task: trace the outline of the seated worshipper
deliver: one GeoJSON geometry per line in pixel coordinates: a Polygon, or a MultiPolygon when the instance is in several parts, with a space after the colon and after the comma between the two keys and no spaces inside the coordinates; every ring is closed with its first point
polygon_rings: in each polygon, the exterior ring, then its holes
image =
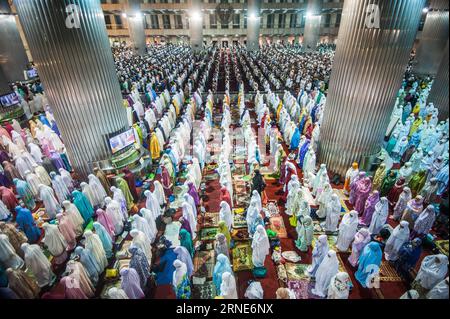
{"type": "Polygon", "coordinates": [[[315,286],[311,292],[315,295],[322,297],[326,297],[330,284],[332,278],[339,272],[338,267],[339,269],[339,262],[337,258],[336,252],[332,250],[329,250],[322,261],[317,270],[315,277],[315,286]]]}
{"type": "Polygon", "coordinates": [[[64,212],[70,219],[75,227],[75,231],[78,238],[83,232],[84,227],[83,229],[84,220],[81,214],[78,209],[74,204],[69,201],[63,201],[64,212]]]}
{"type": "Polygon", "coordinates": [[[92,191],[94,198],[93,197],[94,202],[94,206],[98,206],[101,207],[104,205],[104,201],[107,196],[108,196],[101,182],[95,175],[91,174],[89,175],[88,176],[89,182],[89,186],[92,191]]]}
{"type": "Polygon", "coordinates": [[[222,233],[217,233],[215,238],[214,247],[216,257],[216,259],[218,255],[222,254],[229,258],[230,258],[229,253],[229,249],[226,236],[222,233]]]}
{"type": "Polygon", "coordinates": [[[152,272],[156,272],[156,282],[158,286],[163,285],[171,284],[173,281],[173,274],[175,270],[173,263],[177,259],[177,255],[171,247],[171,242],[162,237],[159,242],[157,246],[159,255],[159,263],[152,265],[152,272]]]}
{"type": "Polygon", "coordinates": [[[416,238],[411,241],[407,241],[400,247],[397,260],[395,262],[395,267],[398,273],[405,279],[409,279],[411,270],[414,269],[419,259],[422,252],[422,246],[421,248],[422,242],[420,238],[416,238]]]}
{"type": "Polygon", "coordinates": [[[326,210],[325,232],[336,232],[340,217],[341,212],[341,208],[342,206],[339,198],[337,194],[332,194],[331,196],[331,200],[328,204],[326,210]]]}
{"type": "Polygon", "coordinates": [[[228,272],[232,274],[232,269],[228,257],[222,254],[221,254],[217,256],[217,260],[214,268],[213,275],[213,282],[216,289],[218,296],[220,293],[220,289],[222,281],[222,276],[224,272],[228,272]]]}
{"type": "Polygon", "coordinates": [[[127,181],[120,177],[116,177],[115,182],[117,186],[122,192],[126,201],[127,209],[129,210],[133,207],[134,203],[133,195],[132,194],[129,188],[127,181]]]}
{"type": "Polygon", "coordinates": [[[61,233],[63,236],[67,244],[67,250],[71,250],[75,248],[77,242],[76,241],[77,236],[75,227],[72,222],[70,218],[67,214],[63,213],[58,213],[60,214],[57,214],[56,218],[58,222],[58,228],[61,233]]]}
{"type": "Polygon", "coordinates": [[[27,182],[22,180],[16,179],[14,179],[13,182],[15,186],[16,190],[17,193],[20,199],[24,202],[25,206],[31,210],[33,210],[36,206],[33,193],[30,187],[27,182]]]}
{"type": "Polygon", "coordinates": [[[90,250],[92,254],[98,264],[99,264],[102,271],[107,267],[108,263],[107,257],[101,241],[98,235],[94,233],[90,230],[86,230],[84,233],[85,243],[85,248],[90,250]]]}
{"type": "Polygon", "coordinates": [[[50,172],[50,176],[52,181],[52,187],[55,192],[58,203],[60,204],[69,197],[71,193],[70,192],[61,176],[56,174],[55,172],[50,172]]]}
{"type": "Polygon", "coordinates": [[[18,269],[7,268],[6,272],[8,283],[8,287],[16,294],[18,298],[23,299],[35,299],[39,297],[40,289],[35,280],[22,270],[18,269]]]}
{"type": "Polygon", "coordinates": [[[113,243],[111,235],[108,232],[102,224],[97,221],[93,223],[94,230],[96,235],[98,235],[100,239],[107,258],[111,258],[113,255],[113,243]]]}
{"type": "Polygon", "coordinates": [[[388,201],[386,197],[382,197],[379,202],[375,205],[375,210],[370,224],[368,229],[371,234],[378,234],[383,226],[384,225],[386,224],[387,218],[389,213],[388,208],[388,201]]]}
{"type": "Polygon", "coordinates": [[[432,255],[427,256],[423,259],[418,273],[412,286],[416,284],[424,289],[429,290],[433,288],[437,284],[444,279],[448,271],[448,257],[442,254],[432,255]]]}
{"type": "Polygon", "coordinates": [[[23,231],[28,239],[29,244],[33,244],[37,242],[41,236],[41,229],[37,226],[35,221],[30,210],[19,206],[15,207],[16,215],[16,222],[18,226],[19,230],[23,231]]]}
{"type": "Polygon", "coordinates": [[[427,293],[426,298],[429,299],[443,299],[448,300],[449,298],[449,277],[447,277],[447,278],[441,281],[437,284],[427,293]]]}
{"type": "Polygon", "coordinates": [[[108,299],[129,299],[127,295],[123,289],[115,287],[113,287],[109,289],[107,293],[108,299]]]}
{"type": "Polygon", "coordinates": [[[127,250],[131,253],[131,259],[129,265],[130,268],[134,268],[138,274],[139,275],[141,288],[144,290],[147,284],[148,278],[150,277],[151,273],[150,265],[144,253],[140,248],[136,247],[131,247],[127,250]]]}
{"type": "Polygon", "coordinates": [[[134,174],[127,168],[125,168],[121,171],[124,173],[124,177],[122,177],[126,180],[128,187],[135,202],[138,201],[139,197],[136,187],[136,183],[134,174]]]}
{"type": "Polygon", "coordinates": [[[73,203],[76,207],[81,215],[84,221],[84,223],[83,227],[85,227],[89,223],[92,218],[94,214],[94,209],[91,204],[87,197],[81,192],[77,190],[76,190],[72,192],[73,202],[73,203]]]}
{"type": "Polygon", "coordinates": [[[191,299],[191,290],[190,281],[187,272],[187,265],[178,259],[174,261],[173,266],[175,269],[173,276],[172,285],[177,299],[191,299]]]}
{"type": "Polygon", "coordinates": [[[232,274],[228,272],[224,272],[222,275],[222,281],[220,289],[220,296],[224,299],[238,299],[236,284],[235,278],[234,278],[233,274],[232,274]]]}
{"type": "Polygon", "coordinates": [[[329,250],[328,239],[326,235],[320,235],[316,241],[315,242],[315,246],[312,252],[312,264],[307,267],[305,274],[309,276],[310,277],[314,278],[319,267],[322,261],[329,250]]]}
{"type": "Polygon", "coordinates": [[[369,232],[367,228],[362,228],[358,230],[359,231],[355,234],[351,250],[351,254],[348,259],[349,263],[355,268],[358,264],[359,257],[365,246],[371,241],[371,237],[369,232]]]}
{"type": "Polygon", "coordinates": [[[408,222],[402,220],[399,225],[396,227],[387,241],[384,251],[385,260],[393,262],[397,260],[399,251],[403,244],[409,240],[410,230],[409,232],[408,222]]]}
{"type": "Polygon", "coordinates": [[[308,215],[306,216],[300,216],[300,218],[298,221],[296,229],[297,231],[298,236],[296,241],[295,242],[296,247],[301,251],[303,252],[307,252],[312,243],[313,239],[314,229],[313,222],[312,218],[308,215]]]}
{"type": "Polygon", "coordinates": [[[352,287],[352,283],[349,275],[345,272],[338,272],[336,275],[331,278],[330,284],[328,289],[327,298],[328,299],[348,299],[351,287],[352,287]]]}
{"type": "Polygon", "coordinates": [[[364,212],[359,212],[360,214],[362,213],[362,215],[360,219],[360,223],[365,226],[369,226],[372,220],[373,214],[375,210],[376,204],[380,201],[379,192],[380,191],[374,190],[369,196],[366,201],[364,207],[364,212]]]}
{"type": "Polygon", "coordinates": [[[131,268],[124,268],[120,270],[121,284],[121,288],[125,292],[129,299],[142,299],[145,297],[144,293],[141,288],[140,283],[140,279],[138,274],[135,269],[131,268]]]}
{"type": "Polygon", "coordinates": [[[56,225],[47,223],[44,223],[42,227],[44,231],[44,236],[42,242],[47,248],[51,255],[54,257],[53,261],[58,265],[66,261],[67,257],[67,253],[66,248],[67,250],[68,245],[63,236],[56,225]]]}
{"type": "Polygon", "coordinates": [[[379,269],[381,264],[382,258],[382,251],[379,243],[375,242],[371,242],[366,245],[361,254],[358,261],[358,269],[356,273],[355,272],[355,277],[361,285],[365,288],[372,288],[372,282],[379,274],[379,269]]]}
{"type": "Polygon", "coordinates": [[[418,217],[415,221],[413,230],[411,236],[414,237],[423,237],[427,235],[431,230],[435,221],[436,217],[435,209],[433,205],[428,205],[427,208],[420,213],[418,217]]]}
{"type": "Polygon", "coordinates": [[[190,254],[185,247],[181,246],[177,246],[179,247],[174,248],[174,251],[177,255],[177,259],[181,261],[186,265],[188,278],[191,278],[194,272],[193,260],[190,254]]]}
{"type": "Polygon", "coordinates": [[[20,269],[24,265],[24,261],[23,260],[16,252],[14,248],[9,241],[9,240],[8,236],[2,233],[0,233],[0,265],[2,265],[5,269],[7,268],[20,269]]]}
{"type": "Polygon", "coordinates": [[[269,253],[270,245],[268,238],[267,233],[265,229],[261,224],[257,228],[252,240],[252,260],[254,267],[264,267],[264,262],[266,257],[269,253]]]}
{"type": "Polygon", "coordinates": [[[339,226],[339,232],[336,247],[339,251],[343,252],[347,251],[354,237],[357,232],[358,222],[358,215],[356,211],[352,210],[344,215],[341,222],[339,226]]]}
{"type": "Polygon", "coordinates": [[[33,275],[39,287],[43,287],[49,285],[53,282],[56,277],[51,269],[51,265],[47,257],[43,253],[39,245],[33,244],[24,243],[21,247],[24,253],[24,258],[26,267],[33,275]]]}
{"type": "Polygon", "coordinates": [[[3,186],[0,186],[0,199],[10,211],[14,212],[15,207],[19,204],[15,195],[10,189],[3,186]]]}

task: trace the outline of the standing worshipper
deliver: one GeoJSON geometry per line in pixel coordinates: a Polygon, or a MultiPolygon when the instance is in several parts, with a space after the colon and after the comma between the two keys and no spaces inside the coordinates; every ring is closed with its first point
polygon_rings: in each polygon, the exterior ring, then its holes
{"type": "Polygon", "coordinates": [[[306,270],[305,275],[306,273],[309,277],[314,278],[316,274],[317,270],[325,256],[329,250],[328,241],[328,239],[326,235],[320,235],[316,241],[315,246],[312,253],[312,263],[306,270]]]}
{"type": "Polygon", "coordinates": [[[58,222],[58,228],[61,233],[63,236],[67,244],[67,250],[71,250],[75,248],[77,242],[76,241],[77,236],[75,227],[72,222],[70,218],[67,214],[63,213],[56,214],[56,218],[58,222]]]}
{"type": "Polygon", "coordinates": [[[331,280],[339,271],[339,262],[337,258],[336,252],[330,249],[319,266],[316,273],[315,278],[315,286],[311,292],[315,295],[322,297],[326,297],[329,287],[331,280]]]}
{"type": "Polygon", "coordinates": [[[231,209],[228,204],[224,201],[223,200],[220,204],[220,210],[219,215],[220,221],[223,221],[226,225],[229,231],[231,231],[233,220],[233,215],[231,209]]]}
{"type": "Polygon", "coordinates": [[[115,234],[115,228],[113,220],[110,217],[105,211],[101,209],[97,209],[96,212],[97,222],[101,224],[104,228],[111,240],[114,240],[115,234]]]}
{"type": "Polygon", "coordinates": [[[9,240],[8,236],[2,233],[0,233],[0,264],[5,268],[21,269],[24,264],[23,260],[16,252],[14,248],[9,241],[9,240]]]}
{"type": "Polygon", "coordinates": [[[18,228],[24,232],[30,244],[33,244],[37,242],[41,236],[41,229],[37,226],[35,221],[30,210],[28,209],[18,206],[15,208],[16,214],[16,223],[18,224],[18,228]]]}
{"type": "Polygon", "coordinates": [[[399,250],[397,259],[395,263],[396,269],[402,277],[407,278],[410,276],[410,272],[416,265],[419,259],[422,252],[422,246],[421,248],[422,243],[421,239],[416,238],[411,241],[408,241],[403,244],[399,250]]]}
{"type": "Polygon", "coordinates": [[[127,181],[120,177],[117,177],[115,182],[117,186],[122,192],[126,201],[127,209],[129,210],[133,207],[134,203],[133,195],[132,194],[128,185],[127,181]]]}
{"type": "Polygon", "coordinates": [[[141,288],[140,283],[140,279],[138,274],[135,269],[131,268],[124,268],[120,270],[121,283],[121,287],[125,292],[129,299],[142,299],[145,297],[144,293],[141,288]]]}
{"type": "Polygon", "coordinates": [[[73,191],[74,187],[74,182],[69,172],[63,168],[61,168],[57,171],[59,171],[60,175],[62,178],[64,182],[69,190],[69,191],[73,191]]]}
{"type": "Polygon", "coordinates": [[[94,200],[95,204],[99,206],[103,206],[105,198],[108,196],[105,189],[100,181],[95,175],[91,174],[87,176],[89,180],[89,185],[92,191],[94,196],[94,200]]]}
{"type": "Polygon", "coordinates": [[[392,219],[397,221],[402,217],[403,213],[406,208],[409,201],[411,200],[412,196],[411,191],[409,187],[405,187],[400,195],[396,205],[395,205],[392,217],[392,219]]]}
{"type": "Polygon", "coordinates": [[[344,188],[344,194],[348,196],[350,192],[350,186],[353,181],[358,174],[359,172],[358,162],[354,162],[352,165],[352,167],[348,169],[346,173],[344,185],[343,190],[344,188]]]}
{"type": "Polygon", "coordinates": [[[214,248],[216,257],[216,259],[218,255],[222,254],[230,258],[229,254],[229,250],[227,242],[227,239],[224,234],[220,233],[217,233],[215,239],[214,248]]]}
{"type": "Polygon", "coordinates": [[[187,220],[190,226],[192,239],[196,239],[197,225],[197,218],[194,214],[192,207],[189,203],[183,201],[182,206],[182,213],[183,219],[187,220]]]}
{"type": "Polygon", "coordinates": [[[222,276],[224,272],[234,273],[232,271],[232,270],[229,259],[225,255],[221,254],[217,256],[217,260],[213,271],[213,282],[216,289],[217,294],[220,294],[220,289],[222,281],[222,276]]]}
{"type": "Polygon", "coordinates": [[[361,224],[366,226],[370,225],[375,209],[376,204],[380,201],[379,192],[380,191],[374,190],[369,196],[365,202],[364,211],[360,220],[361,224]]]}
{"type": "Polygon", "coordinates": [[[99,265],[102,271],[107,267],[108,263],[104,249],[101,241],[98,235],[89,230],[84,231],[85,244],[85,248],[90,250],[93,256],[99,265]]]}
{"type": "Polygon", "coordinates": [[[138,201],[139,197],[138,193],[137,193],[135,177],[133,173],[127,168],[125,168],[121,171],[124,173],[124,179],[127,183],[128,187],[135,202],[138,201]]]}
{"type": "Polygon", "coordinates": [[[150,264],[151,264],[152,258],[152,249],[151,244],[148,240],[146,236],[143,232],[136,229],[132,229],[130,232],[130,236],[133,238],[132,243],[129,247],[135,247],[140,248],[145,255],[149,263],[150,264]]]}
{"type": "Polygon", "coordinates": [[[445,278],[448,271],[448,257],[442,254],[432,255],[427,256],[423,259],[418,273],[413,284],[416,283],[423,288],[428,290],[432,289],[435,285],[445,278]]]}
{"type": "Polygon", "coordinates": [[[26,176],[25,179],[29,186],[32,192],[35,199],[38,199],[39,197],[39,186],[41,183],[40,179],[39,178],[35,173],[28,171],[25,172],[26,176]]]}
{"type": "Polygon", "coordinates": [[[332,194],[331,197],[331,201],[328,203],[326,211],[325,231],[329,232],[333,232],[337,231],[337,227],[339,222],[341,212],[341,208],[342,206],[339,198],[337,194],[332,194]]]}
{"type": "Polygon", "coordinates": [[[188,278],[190,279],[194,272],[193,260],[190,254],[186,248],[182,246],[177,246],[179,247],[174,248],[174,251],[177,255],[177,259],[184,263],[186,265],[188,278]]]}
{"type": "Polygon", "coordinates": [[[85,227],[89,223],[92,218],[94,214],[94,210],[91,204],[84,194],[77,190],[76,190],[72,192],[73,199],[73,203],[76,207],[81,215],[84,221],[84,223],[83,227],[85,227]]]}
{"type": "Polygon", "coordinates": [[[181,246],[187,249],[187,250],[193,259],[195,253],[194,246],[192,240],[191,233],[189,232],[185,229],[181,229],[179,234],[180,242],[180,246],[181,246]]]}
{"type": "Polygon", "coordinates": [[[147,284],[148,278],[149,278],[151,274],[150,265],[146,256],[142,250],[140,248],[136,247],[131,247],[127,250],[131,253],[131,259],[129,265],[130,268],[134,268],[138,274],[139,275],[141,288],[144,290],[147,284]]]}
{"type": "Polygon", "coordinates": [[[98,206],[99,205],[96,201],[93,191],[90,186],[90,185],[85,182],[81,182],[80,185],[82,192],[88,200],[92,206],[94,208],[98,206]]]}
{"type": "Polygon", "coordinates": [[[303,252],[307,252],[309,247],[312,244],[313,238],[314,229],[313,222],[312,218],[308,215],[306,216],[301,216],[296,228],[298,236],[296,241],[295,242],[296,247],[301,251],[303,252]]]}
{"type": "Polygon", "coordinates": [[[348,259],[349,263],[354,267],[358,266],[358,261],[359,257],[365,246],[369,243],[371,239],[370,234],[367,228],[361,228],[355,235],[352,245],[351,254],[348,259]]]}
{"type": "Polygon", "coordinates": [[[8,282],[8,287],[21,299],[35,299],[39,297],[40,288],[37,284],[35,280],[33,279],[22,270],[9,268],[6,271],[8,282]]]}
{"type": "Polygon", "coordinates": [[[255,267],[264,267],[264,262],[266,257],[269,253],[270,245],[268,238],[267,233],[265,229],[262,225],[258,225],[252,241],[252,262],[255,267]]]}
{"type": "Polygon", "coordinates": [[[222,296],[224,300],[225,299],[238,299],[237,291],[236,286],[236,282],[234,277],[231,273],[227,272],[224,272],[222,276],[222,283],[220,289],[220,296],[222,296]]]}
{"type": "Polygon", "coordinates": [[[353,210],[345,214],[339,226],[339,233],[336,246],[337,249],[342,252],[346,252],[348,249],[354,237],[357,232],[358,220],[358,216],[357,212],[353,210]]]}
{"type": "Polygon", "coordinates": [[[228,246],[229,248],[231,244],[231,236],[229,231],[224,221],[219,221],[218,226],[218,233],[223,233],[226,238],[228,246]]]}
{"type": "Polygon", "coordinates": [[[33,193],[30,188],[27,182],[18,179],[14,179],[13,181],[16,188],[16,191],[20,198],[24,202],[25,206],[31,210],[33,210],[36,206],[33,193]]]}
{"type": "Polygon", "coordinates": [[[132,216],[132,228],[135,229],[142,231],[145,235],[147,239],[150,243],[153,243],[156,237],[156,226],[152,225],[155,227],[150,226],[150,225],[145,217],[143,217],[138,214],[132,216]]]}
{"type": "Polygon", "coordinates": [[[412,231],[412,236],[417,237],[423,237],[427,235],[431,230],[435,221],[436,217],[435,210],[433,205],[429,205],[426,209],[422,211],[416,220],[414,224],[413,233],[412,231]]]}
{"type": "Polygon", "coordinates": [[[52,271],[50,262],[44,254],[39,246],[34,244],[32,245],[25,243],[20,247],[24,252],[24,258],[26,266],[33,274],[36,280],[39,287],[43,287],[49,285],[55,279],[55,275],[52,271]]]}
{"type": "Polygon", "coordinates": [[[69,201],[67,201],[69,200],[63,201],[64,212],[69,218],[75,227],[75,232],[78,238],[83,232],[83,228],[84,220],[81,214],[76,206],[69,201]]]}
{"type": "Polygon", "coordinates": [[[408,222],[402,220],[400,223],[394,230],[387,241],[384,251],[385,259],[389,261],[393,262],[397,260],[399,251],[403,244],[409,240],[410,230],[409,232],[408,222]]]}
{"type": "Polygon", "coordinates": [[[10,211],[14,211],[15,207],[19,204],[15,195],[10,189],[3,186],[0,186],[0,199],[10,211]]]}
{"type": "Polygon", "coordinates": [[[106,197],[105,200],[106,207],[105,211],[111,221],[113,222],[114,226],[114,235],[120,235],[122,232],[124,227],[123,218],[121,211],[120,204],[116,201],[110,198],[111,197],[106,197]]]}
{"type": "Polygon", "coordinates": [[[55,192],[59,204],[60,204],[70,196],[70,192],[63,180],[61,176],[56,174],[55,172],[50,172],[50,176],[52,181],[52,187],[55,192]]]}
{"type": "Polygon", "coordinates": [[[20,248],[22,244],[27,242],[27,238],[22,231],[18,230],[12,223],[0,222],[0,233],[2,233],[9,237],[8,238],[8,239],[10,243],[13,247],[15,251],[19,256],[23,258],[24,255],[22,250],[20,248]]]}
{"type": "Polygon", "coordinates": [[[383,196],[387,196],[389,192],[394,185],[397,179],[397,171],[393,170],[390,170],[385,178],[384,178],[380,188],[380,195],[383,196]]]}
{"type": "Polygon", "coordinates": [[[48,172],[42,166],[35,164],[33,165],[34,171],[34,172],[37,176],[41,182],[41,184],[45,184],[43,185],[50,186],[51,184],[51,179],[48,172]]]}
{"type": "Polygon", "coordinates": [[[103,225],[98,222],[94,222],[93,225],[96,234],[98,235],[101,242],[107,258],[111,258],[113,255],[113,245],[112,238],[103,225]]]}
{"type": "Polygon", "coordinates": [[[225,187],[221,187],[220,201],[222,202],[223,201],[227,202],[231,209],[232,207],[233,209],[232,200],[230,194],[227,188],[225,187]]]}
{"type": "Polygon", "coordinates": [[[105,174],[100,168],[94,168],[94,173],[98,180],[102,185],[108,196],[110,196],[112,195],[110,190],[111,186],[106,175],[105,174]]]}
{"type": "Polygon", "coordinates": [[[386,223],[389,212],[388,209],[388,201],[386,197],[382,197],[379,202],[375,205],[375,211],[372,217],[371,224],[370,222],[369,228],[369,232],[372,234],[378,234],[381,229],[386,223]]]}
{"type": "Polygon", "coordinates": [[[403,220],[408,221],[410,230],[412,231],[414,227],[415,222],[423,210],[423,200],[422,196],[418,195],[413,199],[412,199],[408,202],[406,207],[401,218],[401,220],[403,220]]]}
{"type": "Polygon", "coordinates": [[[96,284],[98,282],[99,276],[103,271],[95,258],[92,253],[89,249],[79,246],[75,248],[74,252],[76,256],[77,256],[84,267],[92,283],[96,284]]]}
{"type": "Polygon", "coordinates": [[[258,169],[257,169],[254,171],[254,175],[252,181],[252,191],[255,190],[262,196],[262,192],[263,192],[266,186],[266,184],[263,177],[258,169]]]}
{"type": "Polygon", "coordinates": [[[43,184],[42,184],[40,185],[39,186],[39,197],[42,201],[45,207],[45,211],[47,216],[51,219],[54,219],[58,213],[62,211],[62,210],[59,204],[54,195],[53,189],[50,187],[43,184]]]}
{"type": "Polygon", "coordinates": [[[357,272],[355,273],[355,277],[361,285],[365,288],[371,288],[371,284],[372,280],[379,274],[379,268],[381,264],[382,258],[382,251],[379,243],[375,242],[371,242],[365,246],[361,255],[360,255],[358,263],[359,263],[357,272]]]}
{"type": "Polygon", "coordinates": [[[42,227],[44,231],[44,236],[41,243],[44,243],[50,253],[54,258],[54,262],[59,265],[63,263],[67,258],[67,252],[66,250],[68,246],[63,236],[56,225],[53,225],[48,223],[44,223],[42,227]]]}
{"type": "Polygon", "coordinates": [[[173,279],[172,283],[175,294],[177,299],[191,299],[191,290],[189,278],[187,272],[187,265],[178,259],[174,261],[173,265],[175,268],[173,275],[173,279]]]}

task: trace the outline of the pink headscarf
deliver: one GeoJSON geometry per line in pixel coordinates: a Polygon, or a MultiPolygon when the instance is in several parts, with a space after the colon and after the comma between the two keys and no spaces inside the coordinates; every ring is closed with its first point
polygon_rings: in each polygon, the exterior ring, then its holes
{"type": "Polygon", "coordinates": [[[114,231],[115,229],[114,224],[109,215],[102,209],[98,209],[96,212],[97,217],[97,221],[104,227],[112,239],[114,238],[114,231]]]}

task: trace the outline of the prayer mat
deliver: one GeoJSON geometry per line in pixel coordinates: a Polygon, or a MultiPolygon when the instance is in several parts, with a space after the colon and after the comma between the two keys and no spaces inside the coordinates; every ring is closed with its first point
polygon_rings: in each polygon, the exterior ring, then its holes
{"type": "Polygon", "coordinates": [[[236,175],[245,175],[246,171],[245,170],[245,165],[241,164],[239,164],[234,166],[233,177],[236,175]]]}
{"type": "Polygon", "coordinates": [[[298,252],[292,251],[285,251],[281,254],[284,259],[290,262],[296,263],[300,261],[301,261],[301,257],[296,253],[298,252]]]}
{"type": "Polygon", "coordinates": [[[241,214],[234,214],[233,227],[234,229],[245,228],[247,227],[247,222],[245,217],[241,214]]]}
{"type": "MultiPolygon", "coordinates": [[[[336,245],[337,243],[337,236],[333,235],[327,235],[328,245],[329,245],[329,249],[331,249],[335,251],[337,251],[336,245]]],[[[312,248],[316,247],[315,246],[315,243],[319,236],[318,234],[314,234],[314,239],[312,243],[312,248]]]]}
{"type": "Polygon", "coordinates": [[[218,180],[219,178],[219,174],[215,173],[211,174],[208,174],[204,176],[204,180],[207,181],[218,180]]]}
{"type": "Polygon", "coordinates": [[[263,208],[263,210],[266,214],[266,211],[270,217],[279,216],[280,213],[279,210],[277,203],[274,201],[269,201],[265,208],[263,208]]]}
{"type": "Polygon", "coordinates": [[[249,240],[249,234],[246,226],[238,229],[233,229],[231,233],[231,236],[233,240],[238,241],[244,241],[249,240]]]}
{"type": "Polygon", "coordinates": [[[203,226],[210,227],[217,227],[220,219],[220,217],[218,212],[208,212],[204,214],[204,219],[203,226]]]}
{"type": "Polygon", "coordinates": [[[440,252],[448,257],[449,255],[449,240],[436,240],[435,243],[437,247],[440,252]]]}
{"type": "Polygon", "coordinates": [[[237,208],[233,209],[233,213],[235,214],[239,214],[243,215],[245,212],[245,208],[239,207],[241,208],[237,208]]]}
{"type": "Polygon", "coordinates": [[[296,299],[309,299],[309,279],[301,279],[303,280],[288,281],[288,288],[293,291],[296,297],[296,299]]]}
{"type": "Polygon", "coordinates": [[[309,278],[305,273],[306,270],[309,265],[307,264],[298,264],[287,262],[286,261],[285,266],[286,270],[288,279],[288,281],[290,281],[309,280],[309,278]]]}
{"type": "Polygon", "coordinates": [[[238,243],[232,250],[232,257],[233,261],[232,263],[233,267],[233,271],[237,271],[250,270],[253,268],[252,259],[252,250],[250,242],[246,241],[248,242],[242,243],[238,243]]]}
{"type": "Polygon", "coordinates": [[[212,278],[214,268],[215,264],[215,254],[214,250],[210,250],[208,251],[199,251],[195,254],[193,262],[194,266],[194,273],[196,277],[199,277],[212,278]]]}
{"type": "Polygon", "coordinates": [[[181,223],[177,221],[174,221],[166,226],[164,233],[165,238],[173,243],[171,247],[177,247],[180,245],[179,236],[179,232],[181,227],[181,223]]]}
{"type": "Polygon", "coordinates": [[[240,193],[242,194],[235,194],[235,198],[236,206],[241,207],[246,207],[248,206],[250,202],[250,198],[249,198],[248,194],[244,194],[240,193]]]}
{"type": "Polygon", "coordinates": [[[343,262],[342,258],[340,254],[336,254],[337,256],[337,258],[339,262],[339,271],[342,272],[347,272],[343,262]]]}
{"type": "Polygon", "coordinates": [[[218,232],[218,228],[216,227],[205,227],[200,230],[200,240],[204,241],[208,241],[215,240],[215,237],[218,232]]]}
{"type": "Polygon", "coordinates": [[[288,238],[288,236],[286,228],[284,224],[283,217],[279,215],[278,216],[274,215],[276,216],[270,217],[270,229],[275,232],[276,232],[279,238],[288,238]]]}
{"type": "Polygon", "coordinates": [[[398,274],[395,269],[390,263],[390,262],[383,260],[380,267],[380,281],[391,282],[400,282],[404,280],[398,275],[398,274]]]}
{"type": "Polygon", "coordinates": [[[117,288],[121,288],[121,282],[118,278],[118,280],[116,280],[105,283],[101,292],[100,297],[102,299],[110,299],[107,294],[108,290],[114,287],[117,288]]]}
{"type": "Polygon", "coordinates": [[[218,166],[218,164],[216,163],[212,163],[205,166],[207,167],[205,169],[208,171],[215,170],[218,166]]]}
{"type": "Polygon", "coordinates": [[[211,280],[201,285],[193,285],[192,295],[192,299],[214,299],[216,296],[216,289],[214,284],[211,280]]]}
{"type": "Polygon", "coordinates": [[[320,225],[322,223],[319,221],[313,221],[313,223],[314,235],[318,234],[319,235],[325,234],[325,232],[324,228],[320,225]]]}

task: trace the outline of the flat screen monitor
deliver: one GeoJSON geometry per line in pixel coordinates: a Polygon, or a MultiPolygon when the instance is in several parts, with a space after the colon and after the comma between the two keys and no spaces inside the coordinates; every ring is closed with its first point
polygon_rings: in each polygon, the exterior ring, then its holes
{"type": "Polygon", "coordinates": [[[38,74],[36,69],[35,68],[31,68],[33,69],[30,69],[26,71],[27,73],[27,75],[28,79],[32,79],[38,77],[38,74]]]}
{"type": "Polygon", "coordinates": [[[10,93],[3,95],[0,96],[0,105],[3,107],[10,107],[19,104],[19,98],[15,92],[11,92],[13,93],[10,93]]]}
{"type": "Polygon", "coordinates": [[[130,145],[134,144],[135,142],[135,138],[134,134],[133,129],[130,129],[126,131],[109,139],[110,146],[113,154],[125,148],[130,145]]]}

